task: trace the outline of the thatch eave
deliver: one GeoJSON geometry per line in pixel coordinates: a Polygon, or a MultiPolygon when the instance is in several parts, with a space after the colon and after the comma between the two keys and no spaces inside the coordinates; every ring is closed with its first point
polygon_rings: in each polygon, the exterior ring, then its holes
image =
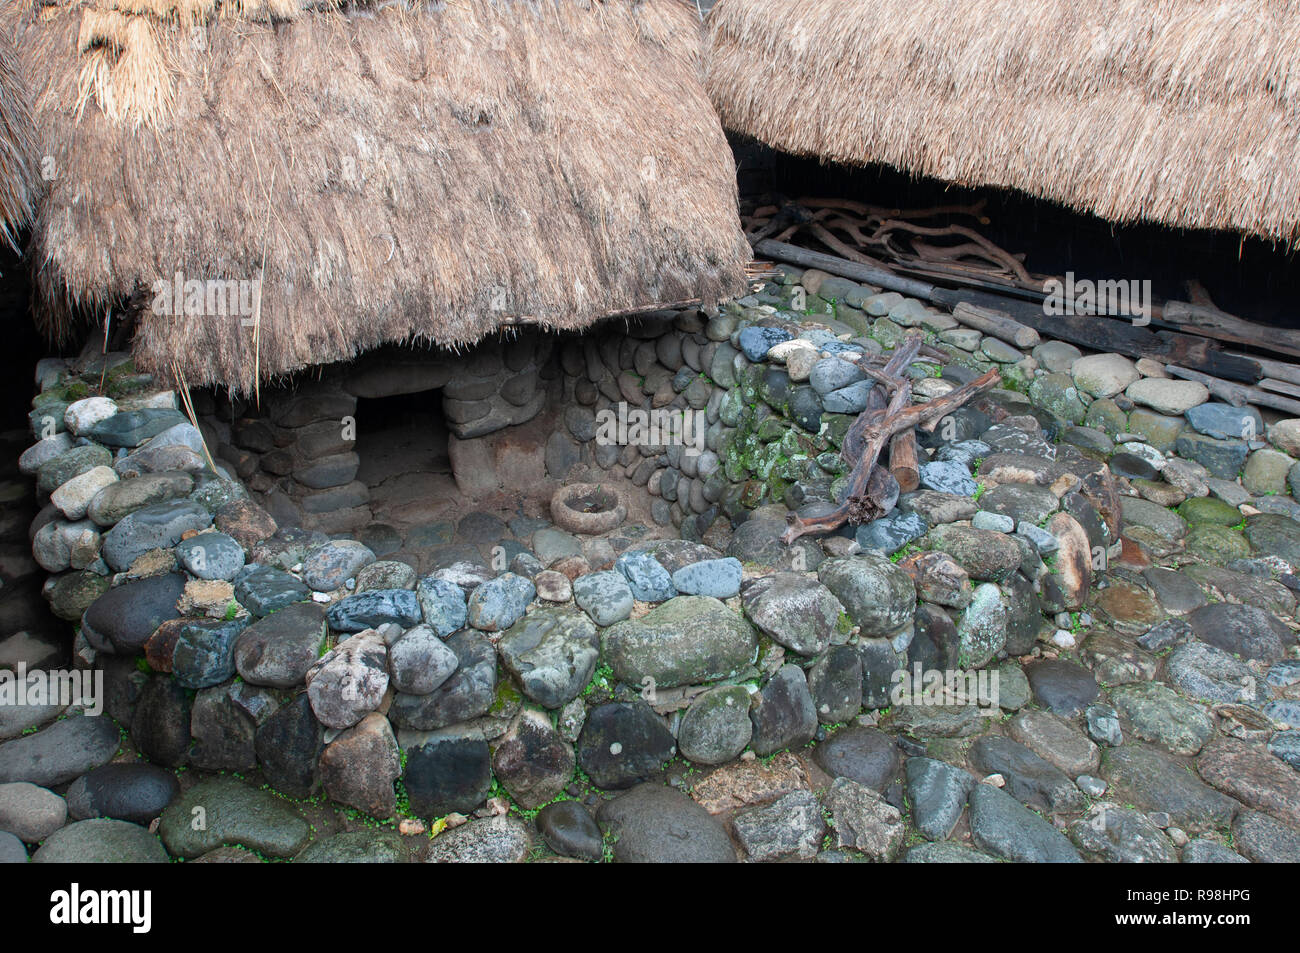
{"type": "Polygon", "coordinates": [[[61,170],[38,207],[32,238],[39,308],[56,334],[73,301],[97,313],[127,306],[136,316],[136,363],[161,374],[177,366],[188,382],[250,390],[258,380],[348,358],[385,343],[428,340],[444,347],[462,347],[527,318],[545,327],[577,330],[612,312],[694,298],[707,300],[741,291],[749,252],[738,225],[733,159],[701,83],[698,16],[679,0],[558,0],[367,6],[305,11],[271,24],[216,17],[192,29],[146,15],[151,37],[144,51],[162,56],[127,76],[139,30],[124,31],[115,58],[94,61],[98,85],[87,91],[84,11],[92,0],[12,18],[24,67],[34,76],[33,101],[47,151],[61,170]],[[259,282],[256,315],[158,313],[156,291],[179,274],[183,283],[259,282]],[[165,87],[150,92],[128,82],[152,77],[165,87]]]}
{"type": "Polygon", "coordinates": [[[709,14],[708,88],[725,126],[792,154],[855,165],[880,164],[962,185],[1013,188],[1118,222],[1147,221],[1183,228],[1228,230],[1291,243],[1300,231],[1300,89],[1300,8],[1283,0],[983,0],[957,3],[949,0],[719,0],[709,14]]]}

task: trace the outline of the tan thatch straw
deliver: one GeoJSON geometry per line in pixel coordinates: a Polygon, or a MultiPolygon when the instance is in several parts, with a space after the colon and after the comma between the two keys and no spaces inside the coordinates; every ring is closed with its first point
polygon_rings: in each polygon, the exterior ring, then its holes
{"type": "Polygon", "coordinates": [[[726,126],[792,153],[857,164],[882,163],[960,184],[1013,187],[1118,221],[1145,219],[1183,227],[1229,229],[1292,242],[1300,228],[1300,7],[1288,0],[867,0],[719,0],[709,16],[708,87],[726,126]]]}
{"type": "Polygon", "coordinates": [[[36,151],[36,132],[29,106],[27,89],[16,69],[14,50],[7,32],[0,28],[0,237],[17,251],[18,245],[17,232],[31,217],[34,185],[38,170],[36,151]]]}
{"type": "Polygon", "coordinates": [[[699,21],[693,6],[674,0],[461,0],[337,5],[304,0],[57,0],[12,0],[0,24],[15,33],[44,144],[61,171],[37,211],[32,238],[39,311],[57,333],[89,305],[130,301],[138,313],[134,344],[138,364],[165,375],[175,359],[192,387],[215,383],[251,391],[255,380],[342,359],[389,341],[465,345],[501,327],[525,321],[576,329],[621,309],[739,292],[749,252],[738,225],[733,160],[702,84],[699,21]],[[195,283],[246,282],[257,313],[222,316],[157,314],[157,293],[177,276],[195,283]]]}

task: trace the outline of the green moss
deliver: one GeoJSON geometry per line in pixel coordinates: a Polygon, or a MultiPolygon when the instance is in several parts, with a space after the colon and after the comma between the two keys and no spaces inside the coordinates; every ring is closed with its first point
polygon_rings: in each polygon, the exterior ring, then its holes
{"type": "Polygon", "coordinates": [[[509,679],[499,679],[497,685],[492,705],[488,710],[488,714],[495,715],[507,710],[513,705],[522,704],[523,697],[509,679]]]}

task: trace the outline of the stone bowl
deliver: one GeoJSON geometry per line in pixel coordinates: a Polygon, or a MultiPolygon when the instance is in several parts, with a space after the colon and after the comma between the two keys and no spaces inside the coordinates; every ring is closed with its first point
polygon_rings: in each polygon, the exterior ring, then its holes
{"type": "Polygon", "coordinates": [[[615,489],[598,484],[579,483],[559,488],[552,497],[550,508],[552,521],[558,527],[574,534],[589,535],[600,535],[621,525],[627,516],[627,506],[620,492],[615,489]]]}

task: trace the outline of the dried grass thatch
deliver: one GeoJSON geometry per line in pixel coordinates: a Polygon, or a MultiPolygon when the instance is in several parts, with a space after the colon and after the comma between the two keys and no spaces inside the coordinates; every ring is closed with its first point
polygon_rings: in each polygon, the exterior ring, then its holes
{"type": "Polygon", "coordinates": [[[1290,0],[718,0],[709,17],[708,86],[725,125],[788,152],[853,164],[882,163],[960,184],[1012,187],[1118,221],[1145,219],[1181,227],[1227,229],[1294,242],[1300,229],[1300,6],[1290,0]]]}
{"type": "Polygon", "coordinates": [[[134,346],[138,364],[164,373],[175,359],[190,384],[216,383],[247,391],[258,379],[342,359],[389,341],[461,346],[519,321],[578,329],[611,312],[733,292],[742,286],[749,251],[738,226],[733,159],[703,88],[698,14],[679,0],[470,0],[337,4],[295,0],[60,0],[39,8],[24,0],[16,30],[39,125],[60,171],[38,210],[31,243],[41,307],[51,314],[60,300],[88,308],[132,298],[140,307],[134,346]],[[158,316],[152,309],[154,282],[262,279],[257,319],[158,316]]]}
{"type": "Polygon", "coordinates": [[[26,87],[16,69],[14,51],[8,35],[0,29],[0,238],[17,251],[18,247],[17,231],[31,218],[33,186],[37,172],[36,149],[36,132],[31,115],[26,87]]]}

